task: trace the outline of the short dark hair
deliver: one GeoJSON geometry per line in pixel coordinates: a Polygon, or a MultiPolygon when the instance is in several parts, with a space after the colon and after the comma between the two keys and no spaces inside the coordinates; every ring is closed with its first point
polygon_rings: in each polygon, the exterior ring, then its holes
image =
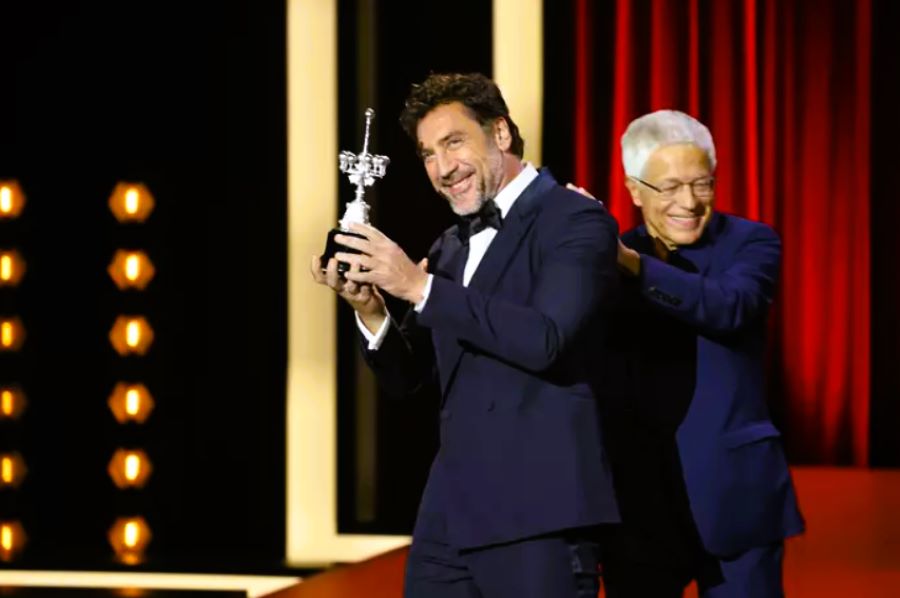
{"type": "Polygon", "coordinates": [[[413,141],[417,143],[417,125],[432,110],[438,106],[455,102],[460,102],[473,112],[476,119],[482,127],[486,128],[499,118],[503,118],[507,122],[512,138],[510,152],[522,159],[524,153],[524,141],[521,137],[517,126],[510,117],[508,108],[496,83],[480,73],[461,74],[453,73],[450,74],[431,74],[420,84],[413,84],[400,117],[401,126],[413,141]]]}

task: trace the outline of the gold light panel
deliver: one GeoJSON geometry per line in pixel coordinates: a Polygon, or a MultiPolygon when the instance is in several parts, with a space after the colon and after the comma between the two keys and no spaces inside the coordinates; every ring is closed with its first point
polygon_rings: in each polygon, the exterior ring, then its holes
{"type": "Polygon", "coordinates": [[[14,560],[17,555],[22,551],[27,541],[26,535],[22,526],[19,521],[0,521],[0,561],[7,562],[14,560]]]}
{"type": "Polygon", "coordinates": [[[0,250],[0,286],[17,286],[21,280],[25,273],[26,267],[25,263],[19,252],[14,250],[0,250]]]}
{"type": "Polygon", "coordinates": [[[25,330],[21,320],[17,317],[0,317],[0,351],[16,351],[20,349],[25,339],[25,330]]]}
{"type": "Polygon", "coordinates": [[[149,527],[142,516],[121,518],[117,519],[109,530],[108,539],[115,552],[117,560],[124,564],[131,565],[136,565],[144,562],[144,552],[152,537],[149,527]]]}
{"type": "Polygon", "coordinates": [[[27,405],[27,401],[25,395],[18,387],[12,386],[2,386],[0,389],[0,420],[14,420],[19,418],[27,405]]]}
{"type": "Polygon", "coordinates": [[[118,183],[109,199],[109,208],[117,220],[122,223],[137,223],[144,222],[151,214],[155,206],[155,202],[153,196],[144,184],[120,182],[118,183]]]}
{"type": "Polygon", "coordinates": [[[152,472],[152,465],[144,450],[134,450],[118,449],[114,454],[108,465],[108,472],[114,483],[119,489],[132,488],[140,488],[144,486],[152,472]]]}
{"type": "Polygon", "coordinates": [[[21,213],[25,204],[25,197],[18,182],[14,180],[0,180],[0,219],[12,219],[18,217],[21,213]]]}
{"type": "Polygon", "coordinates": [[[18,488],[21,484],[27,472],[27,469],[21,455],[16,452],[11,453],[0,453],[0,488],[18,488]]]}
{"type": "Polygon", "coordinates": [[[144,251],[136,251],[118,250],[115,254],[107,269],[110,276],[120,290],[135,289],[143,291],[155,275],[155,268],[144,251]]]}
{"type": "Polygon", "coordinates": [[[109,338],[112,345],[119,354],[124,356],[133,354],[142,355],[146,354],[152,344],[154,335],[152,328],[143,316],[118,316],[109,334],[109,338]]]}
{"type": "Polygon", "coordinates": [[[141,383],[132,384],[119,382],[115,387],[108,400],[108,405],[118,423],[134,422],[140,424],[144,423],[153,411],[155,403],[147,387],[141,383]]]}

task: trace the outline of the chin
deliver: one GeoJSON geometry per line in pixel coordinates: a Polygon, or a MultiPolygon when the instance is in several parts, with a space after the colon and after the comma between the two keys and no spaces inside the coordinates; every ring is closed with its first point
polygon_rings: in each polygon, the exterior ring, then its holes
{"type": "Polygon", "coordinates": [[[483,202],[477,197],[473,198],[468,198],[456,199],[448,198],[452,211],[459,216],[464,216],[475,213],[480,209],[483,202]]]}
{"type": "Polygon", "coordinates": [[[679,231],[676,233],[670,233],[669,237],[677,246],[687,246],[696,243],[701,237],[703,232],[703,228],[697,229],[699,230],[689,232],[679,231]]]}

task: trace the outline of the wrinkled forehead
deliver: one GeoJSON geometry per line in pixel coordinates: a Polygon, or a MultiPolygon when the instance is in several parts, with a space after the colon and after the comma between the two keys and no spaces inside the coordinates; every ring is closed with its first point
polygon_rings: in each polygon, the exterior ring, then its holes
{"type": "Polygon", "coordinates": [[[418,122],[416,131],[417,139],[417,144],[420,149],[431,148],[456,133],[471,134],[482,129],[473,111],[460,102],[455,101],[436,106],[424,115],[418,122]]]}
{"type": "Polygon", "coordinates": [[[679,178],[684,176],[697,177],[712,174],[712,166],[707,152],[695,144],[688,142],[680,142],[660,145],[650,152],[645,162],[642,175],[650,178],[671,177],[679,178]]]}

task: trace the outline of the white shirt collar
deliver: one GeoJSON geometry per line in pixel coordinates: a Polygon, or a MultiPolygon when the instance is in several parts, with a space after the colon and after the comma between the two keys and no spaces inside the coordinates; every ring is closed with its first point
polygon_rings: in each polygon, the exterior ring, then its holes
{"type": "Polygon", "coordinates": [[[538,171],[529,163],[525,163],[523,168],[516,177],[500,190],[494,200],[503,218],[505,218],[516,200],[530,183],[538,176],[538,171]]]}

